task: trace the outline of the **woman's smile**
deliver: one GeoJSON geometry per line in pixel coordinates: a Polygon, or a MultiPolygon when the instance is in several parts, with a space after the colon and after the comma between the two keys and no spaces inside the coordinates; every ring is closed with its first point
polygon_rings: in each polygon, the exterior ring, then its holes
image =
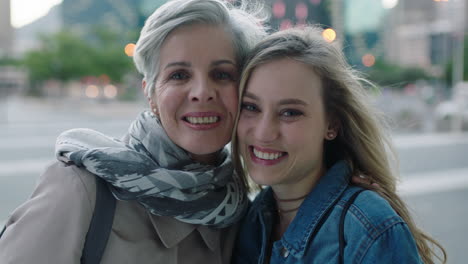
{"type": "Polygon", "coordinates": [[[284,152],[266,148],[264,148],[256,146],[250,146],[249,149],[250,152],[250,156],[254,164],[255,163],[261,165],[268,166],[272,166],[277,164],[284,160],[288,156],[287,152],[284,152]]]}
{"type": "Polygon", "coordinates": [[[222,118],[221,114],[216,112],[193,112],[185,114],[182,118],[182,119],[186,124],[189,127],[196,130],[207,130],[218,127],[221,124],[222,118]]]}
{"type": "Polygon", "coordinates": [[[246,88],[242,101],[237,133],[241,147],[240,151],[244,159],[244,163],[253,181],[259,184],[272,186],[289,184],[298,185],[312,184],[320,175],[323,166],[322,157],[323,145],[328,125],[321,94],[322,85],[320,77],[303,63],[290,59],[281,59],[263,64],[253,71],[246,88]]]}
{"type": "Polygon", "coordinates": [[[191,154],[194,158],[208,155],[215,159],[216,153],[226,145],[230,140],[234,124],[238,101],[237,88],[237,67],[231,37],[222,27],[202,25],[196,25],[182,26],[173,31],[166,39],[161,49],[160,63],[162,69],[156,82],[155,94],[153,100],[163,127],[170,138],[173,142],[191,154]]]}

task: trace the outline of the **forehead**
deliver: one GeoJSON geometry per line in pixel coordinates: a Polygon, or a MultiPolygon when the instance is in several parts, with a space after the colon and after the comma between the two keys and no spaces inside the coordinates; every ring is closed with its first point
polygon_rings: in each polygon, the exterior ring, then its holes
{"type": "Polygon", "coordinates": [[[320,76],[309,66],[301,62],[287,58],[270,61],[257,67],[253,70],[246,88],[248,93],[253,93],[257,96],[269,100],[281,100],[287,98],[297,98],[306,101],[313,101],[321,98],[322,82],[320,76]]]}
{"type": "Polygon", "coordinates": [[[235,57],[231,35],[222,27],[218,26],[203,24],[195,24],[193,25],[185,25],[177,28],[168,35],[161,48],[160,57],[161,63],[180,60],[205,60],[209,61],[223,59],[234,60],[235,57]]]}

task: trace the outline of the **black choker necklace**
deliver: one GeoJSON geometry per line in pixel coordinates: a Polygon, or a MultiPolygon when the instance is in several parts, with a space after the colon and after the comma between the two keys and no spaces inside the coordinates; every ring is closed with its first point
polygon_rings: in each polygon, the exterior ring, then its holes
{"type": "Polygon", "coordinates": [[[287,199],[282,199],[278,198],[274,192],[273,191],[273,195],[276,201],[279,202],[292,202],[300,200],[305,198],[308,194],[308,193],[303,196],[297,198],[287,199]]]}
{"type": "MultiPolygon", "coordinates": [[[[281,202],[285,203],[289,202],[293,202],[297,201],[302,200],[308,195],[308,193],[303,196],[297,198],[285,199],[279,199],[273,191],[273,195],[277,203],[277,205],[281,202]]],[[[280,215],[296,211],[300,208],[300,205],[297,206],[297,207],[289,209],[277,209],[278,214],[280,214],[280,215]]]]}
{"type": "Polygon", "coordinates": [[[300,208],[300,205],[296,207],[291,209],[283,210],[278,208],[277,211],[279,215],[280,213],[280,215],[296,211],[300,208]]]}

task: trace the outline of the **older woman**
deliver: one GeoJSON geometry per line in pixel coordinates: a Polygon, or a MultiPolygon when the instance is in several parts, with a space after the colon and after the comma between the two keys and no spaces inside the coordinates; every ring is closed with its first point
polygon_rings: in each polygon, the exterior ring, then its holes
{"type": "Polygon", "coordinates": [[[240,68],[248,51],[265,32],[254,16],[226,4],[219,0],[175,0],[167,3],[154,12],[145,23],[136,47],[135,64],[144,77],[143,86],[150,103],[151,111],[142,112],[132,124],[123,140],[117,140],[88,129],[77,129],[65,132],[57,140],[57,157],[62,161],[49,166],[42,176],[31,198],[13,212],[6,225],[6,229],[0,241],[0,263],[73,263],[86,262],[97,263],[102,254],[101,263],[229,263],[236,229],[234,224],[241,218],[248,204],[243,180],[234,174],[228,151],[222,148],[229,142],[237,112],[237,87],[240,68]],[[94,260],[83,254],[83,245],[93,243],[89,238],[101,231],[90,229],[91,220],[101,213],[94,210],[96,198],[97,189],[96,178],[103,179],[117,199],[112,226],[107,242],[94,260]]]}
{"type": "Polygon", "coordinates": [[[364,89],[365,80],[357,76],[347,63],[341,51],[333,43],[328,43],[323,39],[319,28],[307,27],[303,29],[292,29],[272,34],[258,44],[246,65],[240,85],[242,99],[237,127],[237,138],[233,138],[234,156],[240,173],[247,171],[254,183],[270,186],[259,193],[242,223],[234,257],[236,263],[434,263],[437,256],[430,244],[440,247],[445,263],[445,252],[439,244],[426,235],[415,225],[402,201],[395,192],[395,172],[392,168],[391,144],[364,89]],[[380,186],[374,191],[350,184],[351,176],[365,175],[380,186]]]}

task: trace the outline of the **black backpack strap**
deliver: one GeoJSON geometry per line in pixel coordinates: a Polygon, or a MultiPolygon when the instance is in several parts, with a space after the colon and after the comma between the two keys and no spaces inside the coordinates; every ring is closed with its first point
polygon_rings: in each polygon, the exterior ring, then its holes
{"type": "Polygon", "coordinates": [[[86,236],[84,247],[82,252],[81,261],[82,264],[99,264],[107,244],[112,227],[116,204],[116,200],[109,189],[105,181],[98,177],[96,177],[96,199],[95,206],[89,229],[86,236]]]}
{"type": "Polygon", "coordinates": [[[346,242],[345,244],[344,233],[344,223],[346,214],[349,208],[353,203],[357,197],[361,192],[365,191],[365,189],[359,189],[351,196],[344,206],[343,210],[340,217],[339,228],[339,263],[342,264],[344,263],[344,249],[346,242]]]}

